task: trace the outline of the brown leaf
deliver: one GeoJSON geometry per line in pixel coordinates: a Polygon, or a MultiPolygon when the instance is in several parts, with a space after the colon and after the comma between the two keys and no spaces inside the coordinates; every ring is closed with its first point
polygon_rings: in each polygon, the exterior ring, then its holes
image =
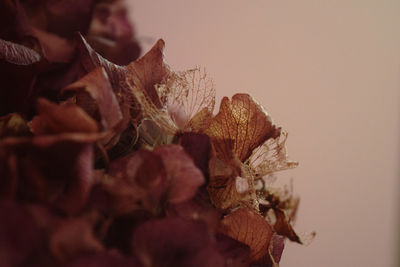
{"type": "Polygon", "coordinates": [[[114,127],[122,120],[122,114],[116,97],[113,91],[107,74],[103,67],[98,67],[79,80],[68,86],[61,91],[64,93],[76,91],[76,103],[80,106],[90,115],[94,118],[96,117],[96,113],[98,112],[100,116],[99,121],[105,131],[114,127]],[[88,93],[90,99],[86,100],[84,92],[88,93]],[[95,105],[95,111],[90,107],[95,105]]]}
{"type": "Polygon", "coordinates": [[[98,126],[96,122],[81,108],[74,104],[68,103],[64,105],[58,105],[51,102],[43,98],[39,98],[37,104],[37,110],[39,115],[36,117],[32,123],[32,128],[34,133],[38,134],[42,133],[47,130],[53,133],[71,133],[75,132],[88,133],[94,133],[99,131],[98,126]]]}
{"type": "Polygon", "coordinates": [[[259,104],[252,99],[248,94],[237,94],[233,96],[231,102],[226,96],[222,100],[219,113],[215,116],[206,132],[210,137],[219,158],[229,163],[231,159],[228,155],[232,153],[237,156],[242,163],[249,157],[254,149],[270,138],[274,138],[279,134],[279,130],[273,124],[270,117],[259,104]]]}
{"type": "Polygon", "coordinates": [[[272,237],[273,231],[270,226],[264,218],[260,215],[249,209],[245,208],[241,208],[224,217],[221,222],[220,231],[226,235],[245,244],[249,246],[251,251],[249,255],[253,262],[259,260],[266,255],[268,249],[269,243],[272,237]]]}

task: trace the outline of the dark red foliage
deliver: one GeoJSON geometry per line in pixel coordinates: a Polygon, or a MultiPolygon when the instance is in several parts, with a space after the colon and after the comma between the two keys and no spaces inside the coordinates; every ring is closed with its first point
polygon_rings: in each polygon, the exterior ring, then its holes
{"type": "MultiPolygon", "coordinates": [[[[263,147],[277,157],[284,158],[286,151],[277,146],[281,128],[277,128],[262,107],[247,94],[237,94],[230,100],[224,97],[219,113],[214,117],[215,92],[213,85],[198,68],[181,73],[174,73],[164,61],[163,50],[166,43],[161,39],[139,60],[140,49],[123,0],[0,0],[0,265],[7,267],[70,267],[97,266],[102,267],[215,266],[234,267],[257,266],[275,266],[280,260],[286,238],[301,242],[291,225],[298,203],[289,197],[284,199],[255,188],[255,169],[269,174],[269,164],[254,169],[254,150],[267,141],[276,138],[275,147],[263,147]],[[265,217],[273,211],[277,221],[272,225],[265,217]],[[261,210],[259,200],[264,202],[261,210]]],[[[261,158],[272,166],[275,162],[266,155],[261,158]]]]}
{"type": "Polygon", "coordinates": [[[84,205],[89,193],[93,180],[92,172],[93,158],[92,142],[98,138],[96,135],[87,135],[65,134],[66,135],[48,136],[40,136],[32,138],[11,138],[3,139],[0,145],[0,162],[2,162],[1,189],[1,196],[10,199],[17,199],[28,201],[42,202],[50,204],[69,214],[78,212],[84,205]]]}

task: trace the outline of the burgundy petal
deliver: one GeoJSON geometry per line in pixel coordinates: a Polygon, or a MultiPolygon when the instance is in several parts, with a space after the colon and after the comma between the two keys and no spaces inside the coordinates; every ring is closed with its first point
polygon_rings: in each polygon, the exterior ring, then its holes
{"type": "Polygon", "coordinates": [[[100,138],[98,135],[65,134],[56,136],[40,136],[32,138],[9,138],[3,139],[0,143],[0,155],[2,162],[6,162],[1,170],[3,183],[9,184],[14,189],[14,193],[9,192],[9,196],[15,195],[19,200],[40,201],[51,204],[69,214],[78,212],[82,208],[85,203],[93,181],[92,170],[93,172],[93,152],[92,143],[100,138]],[[5,160],[10,158],[15,160],[5,160]]]}
{"type": "Polygon", "coordinates": [[[99,67],[94,70],[79,80],[63,89],[63,93],[74,91],[76,92],[76,100],[77,104],[87,111],[88,114],[95,118],[94,112],[98,111],[100,118],[100,122],[103,128],[107,130],[116,126],[122,119],[122,114],[116,97],[113,91],[107,74],[103,68],[99,67]],[[90,113],[91,106],[95,105],[95,111],[90,113]],[[84,101],[87,99],[85,92],[90,96],[88,100],[84,101]]]}
{"type": "Polygon", "coordinates": [[[190,157],[186,153],[182,147],[178,145],[159,146],[153,151],[160,156],[161,156],[169,178],[168,201],[172,203],[179,203],[191,199],[196,194],[197,190],[204,182],[204,177],[199,169],[195,165],[190,157]]]}
{"type": "Polygon", "coordinates": [[[40,232],[31,215],[20,205],[14,202],[8,201],[0,201],[0,259],[1,265],[7,267],[18,266],[22,266],[35,251],[35,248],[40,244],[40,232]]]}
{"type": "Polygon", "coordinates": [[[196,263],[192,259],[205,248],[209,245],[211,240],[205,223],[175,218],[166,218],[164,219],[148,221],[136,228],[132,242],[133,252],[144,266],[195,266],[193,265],[184,265],[184,263],[196,263]]]}

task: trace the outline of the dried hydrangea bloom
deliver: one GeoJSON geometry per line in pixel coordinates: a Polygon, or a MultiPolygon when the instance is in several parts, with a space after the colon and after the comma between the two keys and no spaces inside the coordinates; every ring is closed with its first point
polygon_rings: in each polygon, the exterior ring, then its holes
{"type": "Polygon", "coordinates": [[[160,139],[165,138],[162,134],[172,136],[179,132],[192,131],[200,132],[206,127],[211,118],[215,103],[215,90],[214,85],[211,80],[207,78],[206,73],[199,68],[177,73],[171,72],[163,60],[162,51],[164,47],[164,42],[160,39],[149,53],[144,56],[142,62],[135,63],[131,63],[127,68],[133,75],[127,77],[126,82],[140,108],[142,117],[147,120],[142,126],[142,134],[148,136],[148,143],[160,142],[160,139]],[[148,82],[146,77],[154,77],[158,77],[157,81],[148,82]],[[155,130],[160,136],[152,136],[155,130]],[[146,73],[146,68],[151,69],[151,73],[146,73]],[[137,69],[140,69],[140,74],[137,69]]]}

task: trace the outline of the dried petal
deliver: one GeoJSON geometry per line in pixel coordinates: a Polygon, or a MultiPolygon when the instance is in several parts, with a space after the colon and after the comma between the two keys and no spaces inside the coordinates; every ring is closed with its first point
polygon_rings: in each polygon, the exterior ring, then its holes
{"type": "Polygon", "coordinates": [[[221,234],[216,234],[217,246],[217,250],[224,256],[225,260],[225,267],[246,267],[250,265],[250,250],[248,246],[240,242],[225,235],[221,234]]]}
{"type": "Polygon", "coordinates": [[[61,37],[55,34],[44,31],[34,27],[32,29],[34,34],[37,38],[40,44],[43,56],[45,58],[50,62],[64,63],[68,63],[72,58],[74,56],[75,50],[74,44],[69,40],[61,37]]]}
{"type": "Polygon", "coordinates": [[[41,242],[40,236],[41,238],[40,232],[32,217],[22,206],[14,202],[8,201],[0,201],[0,259],[1,265],[7,267],[18,266],[22,266],[27,259],[35,253],[35,249],[41,242]]]}
{"type": "Polygon", "coordinates": [[[233,96],[231,102],[226,96],[222,100],[219,113],[215,116],[206,132],[210,137],[219,158],[229,163],[232,159],[228,156],[232,153],[243,163],[251,154],[254,149],[270,138],[274,138],[279,134],[279,130],[274,126],[270,117],[259,104],[252,99],[248,94],[237,94],[233,96]]]}
{"type": "Polygon", "coordinates": [[[50,249],[52,252],[59,260],[64,261],[71,259],[83,254],[98,252],[102,251],[103,247],[99,240],[95,238],[92,231],[92,227],[91,223],[87,220],[83,219],[71,219],[63,221],[52,231],[55,231],[51,234],[49,242],[50,249]]]}
{"type": "Polygon", "coordinates": [[[214,266],[221,266],[221,262],[214,258],[220,256],[215,254],[213,250],[208,250],[211,240],[206,226],[203,222],[186,220],[179,218],[166,218],[158,220],[151,220],[139,226],[135,231],[132,245],[134,253],[144,266],[210,266],[206,262],[219,262],[220,264],[214,266]],[[211,254],[203,253],[205,249],[211,254]],[[199,257],[199,252],[202,257],[199,257]]]}
{"type": "Polygon", "coordinates": [[[0,39],[0,59],[3,59],[8,62],[13,64],[20,65],[30,65],[34,63],[39,62],[41,58],[39,54],[34,50],[25,46],[14,43],[0,39]]]}
{"type": "Polygon", "coordinates": [[[248,160],[248,164],[254,173],[255,177],[261,177],[272,174],[274,172],[294,168],[298,166],[298,162],[290,161],[289,162],[285,144],[287,139],[288,133],[281,131],[280,135],[275,138],[271,138],[266,141],[263,145],[256,148],[248,160]]]}
{"type": "Polygon", "coordinates": [[[179,138],[178,143],[184,148],[185,152],[189,154],[198,168],[202,171],[206,179],[208,179],[209,172],[208,167],[211,150],[211,145],[210,140],[208,136],[204,134],[194,133],[183,133],[179,138]]]}
{"type": "Polygon", "coordinates": [[[93,117],[95,117],[95,112],[88,112],[90,110],[90,106],[93,105],[97,107],[96,111],[100,114],[100,122],[104,130],[111,129],[117,125],[122,119],[122,114],[116,97],[113,91],[107,74],[103,68],[99,67],[92,71],[84,77],[63,89],[62,93],[77,91],[76,98],[77,105],[79,105],[93,117]],[[90,96],[91,100],[84,101],[84,92],[87,92],[90,96]]]}
{"type": "Polygon", "coordinates": [[[278,235],[274,233],[271,239],[270,244],[268,250],[268,254],[260,263],[260,265],[255,265],[258,266],[279,267],[279,263],[283,252],[285,240],[285,237],[278,235]]]}
{"type": "Polygon", "coordinates": [[[215,104],[215,87],[212,81],[207,76],[205,71],[203,71],[199,67],[182,72],[180,72],[170,76],[166,83],[159,87],[159,90],[162,95],[161,98],[165,98],[168,111],[170,117],[174,121],[178,128],[184,131],[201,131],[207,128],[209,123],[210,123],[215,104]]]}
{"type": "Polygon", "coordinates": [[[121,90],[120,83],[125,81],[126,72],[125,68],[112,63],[105,59],[92,49],[85,39],[81,34],[76,34],[75,37],[80,58],[80,61],[87,74],[88,73],[99,67],[103,67],[107,73],[114,91],[117,95],[121,90]]]}
{"type": "Polygon", "coordinates": [[[300,238],[294,230],[290,222],[289,218],[283,210],[276,208],[274,211],[276,218],[276,222],[274,225],[274,229],[277,233],[278,234],[286,237],[290,239],[291,241],[296,242],[302,244],[302,242],[300,238]]]}
{"type": "Polygon", "coordinates": [[[162,39],[159,39],[149,52],[148,52],[142,57],[140,59],[129,64],[126,68],[129,73],[127,77],[127,81],[130,86],[133,93],[141,105],[143,97],[157,108],[163,107],[154,85],[164,82],[170,74],[169,68],[164,61],[163,54],[165,43],[162,39]]]}
{"type": "Polygon", "coordinates": [[[54,136],[39,136],[32,138],[4,138],[0,143],[0,156],[5,156],[0,161],[6,162],[1,175],[3,180],[10,181],[9,185],[15,188],[15,193],[20,200],[39,201],[50,204],[69,214],[75,214],[83,207],[87,199],[93,180],[92,174],[93,168],[93,152],[92,143],[99,139],[98,135],[65,134],[54,136]],[[15,159],[12,161],[6,161],[7,158],[15,159]]]}
{"type": "Polygon", "coordinates": [[[268,248],[273,232],[271,228],[264,218],[258,214],[246,208],[241,208],[224,217],[221,223],[220,231],[226,235],[245,244],[249,246],[251,251],[250,258],[254,261],[259,260],[266,255],[268,248]]]}
{"type": "Polygon", "coordinates": [[[109,199],[107,204],[110,208],[109,212],[120,214],[125,214],[137,209],[146,209],[154,213],[163,194],[164,195],[167,188],[167,178],[164,164],[160,156],[152,152],[144,150],[140,150],[123,158],[113,161],[109,167],[109,175],[115,178],[112,180],[104,180],[103,187],[104,192],[109,199]]]}
{"type": "Polygon", "coordinates": [[[210,161],[209,168],[210,166],[210,180],[207,189],[210,195],[210,199],[217,208],[222,209],[234,208],[242,204],[253,207],[257,210],[258,202],[257,204],[253,179],[253,178],[249,173],[246,168],[240,165],[234,169],[223,161],[213,156],[210,161]],[[246,183],[246,190],[239,190],[245,188],[238,188],[237,177],[242,177],[240,182],[246,183]]]}
{"type": "Polygon", "coordinates": [[[190,157],[186,154],[181,146],[177,145],[169,145],[167,146],[161,146],[156,148],[154,152],[159,155],[162,159],[169,178],[168,201],[172,203],[179,203],[191,199],[195,195],[197,190],[204,182],[204,178],[200,170],[195,165],[190,157]]]}
{"type": "Polygon", "coordinates": [[[73,104],[69,103],[62,105],[58,105],[51,102],[43,98],[39,98],[37,105],[37,110],[39,114],[32,123],[32,129],[35,134],[39,134],[44,132],[47,130],[52,133],[71,133],[75,132],[90,133],[94,133],[98,131],[98,127],[96,122],[81,108],[73,104]]]}

